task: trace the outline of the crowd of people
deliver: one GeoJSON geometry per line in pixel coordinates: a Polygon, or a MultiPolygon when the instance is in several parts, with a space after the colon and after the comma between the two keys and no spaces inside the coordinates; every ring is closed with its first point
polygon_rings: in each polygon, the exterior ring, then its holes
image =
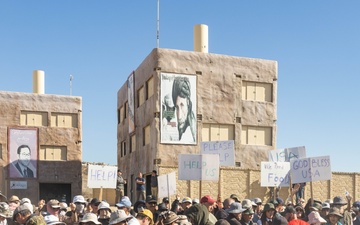
{"type": "Polygon", "coordinates": [[[128,196],[123,196],[116,205],[111,207],[106,201],[95,198],[86,200],[83,195],[76,195],[70,204],[53,199],[46,202],[41,199],[36,206],[31,203],[30,199],[12,196],[0,203],[0,225],[13,225],[17,224],[32,225],[53,225],[57,224],[64,225],[135,225],[322,225],[360,225],[360,201],[353,202],[350,195],[343,197],[339,196],[323,201],[312,199],[305,201],[300,197],[295,205],[290,200],[285,201],[278,197],[264,204],[260,198],[248,199],[240,199],[235,193],[222,201],[220,195],[216,199],[207,194],[200,199],[193,199],[189,197],[181,198],[177,195],[174,201],[170,203],[169,198],[165,197],[159,203],[157,197],[148,194],[145,200],[138,200],[133,205],[128,196]]]}

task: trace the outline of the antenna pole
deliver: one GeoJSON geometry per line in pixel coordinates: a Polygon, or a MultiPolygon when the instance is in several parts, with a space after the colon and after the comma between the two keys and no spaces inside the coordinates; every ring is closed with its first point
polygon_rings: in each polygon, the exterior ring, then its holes
{"type": "Polygon", "coordinates": [[[160,30],[159,32],[160,28],[160,11],[159,13],[160,9],[160,0],[157,0],[157,48],[159,48],[159,44],[160,30]]]}
{"type": "Polygon", "coordinates": [[[72,83],[73,77],[74,76],[70,75],[70,96],[72,96],[72,83]]]}

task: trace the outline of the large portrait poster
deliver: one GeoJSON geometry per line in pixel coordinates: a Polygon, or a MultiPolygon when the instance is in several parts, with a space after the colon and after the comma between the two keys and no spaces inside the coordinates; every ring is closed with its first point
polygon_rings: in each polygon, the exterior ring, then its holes
{"type": "Polygon", "coordinates": [[[8,128],[8,143],[9,165],[9,178],[37,178],[37,171],[38,149],[38,128],[8,128]]]}
{"type": "Polygon", "coordinates": [[[128,116],[129,130],[129,134],[130,134],[135,131],[135,121],[134,110],[135,106],[134,97],[134,72],[130,74],[127,81],[127,87],[128,93],[127,91],[128,97],[128,116]]]}
{"type": "Polygon", "coordinates": [[[161,111],[161,143],[182,144],[196,144],[197,140],[196,106],[197,106],[196,98],[197,94],[196,89],[196,75],[191,75],[173,74],[167,73],[161,73],[161,100],[162,104],[161,111]]]}

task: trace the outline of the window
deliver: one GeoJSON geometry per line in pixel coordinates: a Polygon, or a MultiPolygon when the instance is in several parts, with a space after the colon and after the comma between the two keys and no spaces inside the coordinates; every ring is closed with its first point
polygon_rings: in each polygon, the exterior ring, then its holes
{"type": "Polygon", "coordinates": [[[119,110],[118,108],[118,124],[122,122],[125,117],[124,112],[124,106],[122,106],[122,108],[121,106],[119,110]]]}
{"type": "Polygon", "coordinates": [[[2,148],[2,144],[0,144],[0,159],[3,159],[2,152],[3,154],[2,148]]]}
{"type": "Polygon", "coordinates": [[[234,140],[234,125],[216,124],[203,124],[202,133],[202,141],[217,141],[234,140]]]}
{"type": "Polygon", "coordinates": [[[48,126],[48,113],[46,112],[25,111],[21,111],[20,120],[20,124],[24,126],[48,126]]]}
{"type": "Polygon", "coordinates": [[[66,161],[67,159],[67,147],[65,146],[40,146],[39,157],[40,160],[57,161],[61,161],[59,160],[66,161]]]}
{"type": "Polygon", "coordinates": [[[141,87],[140,88],[137,93],[138,101],[138,107],[142,105],[145,101],[145,97],[144,88],[143,86],[141,87]]]}
{"type": "Polygon", "coordinates": [[[121,142],[121,157],[125,156],[126,154],[126,141],[122,141],[124,142],[121,142]]]}
{"type": "Polygon", "coordinates": [[[124,109],[124,119],[126,119],[128,114],[128,102],[125,102],[124,109]]]}
{"type": "Polygon", "coordinates": [[[73,113],[52,113],[51,116],[51,126],[54,127],[73,128],[77,128],[78,126],[78,115],[73,113]]]}
{"type": "Polygon", "coordinates": [[[272,127],[260,127],[246,126],[242,126],[241,136],[241,140],[242,144],[251,145],[261,145],[272,146],[272,127]]]}
{"type": "Polygon", "coordinates": [[[144,126],[143,133],[143,145],[146,145],[150,143],[150,125],[149,125],[145,127],[144,126]]]}
{"type": "Polygon", "coordinates": [[[136,135],[135,134],[131,136],[130,139],[130,153],[135,151],[136,149],[136,135]]]}
{"type": "Polygon", "coordinates": [[[272,84],[270,83],[265,83],[253,82],[243,81],[242,84],[242,99],[244,100],[248,100],[266,102],[272,102],[272,84]]]}
{"type": "Polygon", "coordinates": [[[147,93],[146,94],[146,99],[149,99],[154,93],[154,80],[153,75],[146,83],[146,89],[147,93]]]}

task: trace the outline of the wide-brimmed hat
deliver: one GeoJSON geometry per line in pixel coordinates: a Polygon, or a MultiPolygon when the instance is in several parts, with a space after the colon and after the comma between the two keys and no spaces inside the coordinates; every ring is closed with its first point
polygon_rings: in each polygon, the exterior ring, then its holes
{"type": "Polygon", "coordinates": [[[0,202],[0,216],[1,216],[6,218],[11,217],[11,213],[9,207],[9,205],[5,202],[0,202]]]}
{"type": "Polygon", "coordinates": [[[86,201],[82,195],[76,195],[75,197],[74,195],[73,202],[74,203],[78,203],[76,202],[81,203],[87,204],[86,203],[86,201]]]}
{"type": "Polygon", "coordinates": [[[246,209],[244,212],[243,210],[243,214],[250,215],[254,214],[254,210],[251,208],[246,209]]]}
{"type": "Polygon", "coordinates": [[[341,218],[344,216],[341,214],[339,209],[335,207],[331,207],[333,208],[330,208],[330,210],[327,216],[328,217],[331,215],[335,215],[340,217],[341,218]]]}
{"type": "Polygon", "coordinates": [[[131,215],[127,215],[124,210],[117,210],[111,213],[109,221],[109,225],[116,224],[121,222],[127,219],[132,218],[132,216],[131,215]]]}
{"type": "Polygon", "coordinates": [[[309,224],[320,223],[325,223],[327,222],[324,218],[323,219],[317,211],[312,211],[308,216],[309,221],[308,222],[309,224]]]}
{"type": "Polygon", "coordinates": [[[15,202],[19,201],[20,203],[20,200],[18,196],[14,195],[12,195],[8,200],[8,202],[15,202]]]}
{"type": "Polygon", "coordinates": [[[168,214],[167,212],[167,214],[164,221],[163,222],[165,225],[170,224],[174,222],[179,219],[179,216],[175,213],[171,211],[170,210],[168,214]]]}
{"type": "Polygon", "coordinates": [[[111,209],[109,203],[108,203],[104,201],[102,201],[98,206],[98,210],[102,210],[106,209],[110,211],[111,213],[111,209]]]}
{"type": "Polygon", "coordinates": [[[252,203],[250,199],[245,199],[241,202],[242,208],[243,208],[247,209],[252,208],[252,203]]]}
{"type": "Polygon", "coordinates": [[[13,221],[16,221],[16,218],[17,214],[26,210],[28,210],[31,214],[32,212],[30,208],[29,209],[29,204],[27,203],[24,204],[19,206],[14,210],[13,215],[13,221]]]}
{"type": "Polygon", "coordinates": [[[235,200],[236,202],[240,202],[239,198],[240,199],[236,194],[231,194],[230,197],[231,198],[235,200]]]}
{"type": "Polygon", "coordinates": [[[245,211],[247,209],[243,209],[241,204],[238,202],[233,202],[230,206],[230,208],[225,210],[227,211],[225,212],[232,213],[241,213],[245,211]]]}
{"type": "Polygon", "coordinates": [[[138,212],[138,214],[141,214],[146,216],[150,218],[151,219],[150,224],[151,225],[153,225],[154,224],[153,219],[153,215],[151,211],[147,209],[145,209],[143,210],[138,212]]]}
{"type": "Polygon", "coordinates": [[[330,204],[328,202],[324,202],[323,204],[322,202],[322,209],[330,209],[330,204]]]}
{"type": "Polygon", "coordinates": [[[123,207],[131,207],[132,204],[128,197],[124,198],[126,197],[123,197],[120,202],[115,205],[120,208],[123,207]]]}
{"type": "Polygon", "coordinates": [[[266,203],[268,204],[265,204],[263,211],[262,210],[263,213],[267,211],[272,210],[276,211],[274,204],[270,203],[266,203]]]}
{"type": "Polygon", "coordinates": [[[347,201],[342,197],[340,196],[336,196],[335,198],[334,196],[333,203],[331,204],[336,205],[347,205],[347,201]]]}
{"type": "Polygon", "coordinates": [[[50,214],[49,214],[45,216],[44,215],[44,219],[47,225],[53,225],[58,224],[65,225],[65,223],[64,222],[60,222],[58,217],[54,215],[50,214]]]}
{"type": "Polygon", "coordinates": [[[319,202],[314,202],[312,206],[309,208],[316,211],[321,211],[322,209],[322,204],[318,203],[319,202]]]}
{"type": "Polygon", "coordinates": [[[260,205],[262,204],[262,200],[259,198],[254,198],[254,200],[253,200],[255,204],[260,205]]]}
{"type": "Polygon", "coordinates": [[[82,218],[79,223],[80,224],[88,222],[92,222],[96,224],[101,225],[102,223],[98,221],[97,215],[93,213],[86,213],[82,218]]]}

